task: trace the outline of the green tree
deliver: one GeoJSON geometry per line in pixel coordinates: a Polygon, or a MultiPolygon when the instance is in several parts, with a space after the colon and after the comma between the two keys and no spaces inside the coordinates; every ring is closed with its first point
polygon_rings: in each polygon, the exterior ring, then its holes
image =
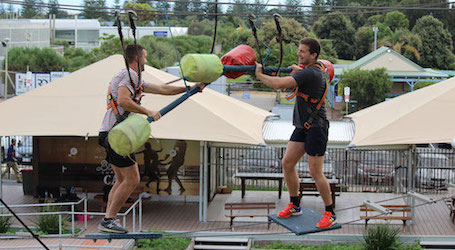
{"type": "Polygon", "coordinates": [[[26,71],[28,65],[30,71],[59,71],[66,66],[64,59],[56,53],[53,49],[49,48],[39,48],[15,47],[10,50],[8,56],[9,69],[13,71],[26,71]]]}
{"type": "Polygon", "coordinates": [[[27,18],[37,18],[41,13],[41,7],[36,6],[36,4],[38,4],[42,3],[42,1],[36,0],[25,0],[21,12],[22,17],[27,18]]]}
{"type": "Polygon", "coordinates": [[[419,19],[418,19],[412,31],[420,36],[422,40],[422,48],[420,52],[420,64],[425,67],[432,67],[442,69],[448,69],[450,64],[454,61],[454,56],[452,52],[453,48],[452,39],[451,35],[448,30],[444,28],[442,22],[435,18],[431,16],[425,16],[419,19]]]}
{"type": "Polygon", "coordinates": [[[422,46],[422,41],[419,35],[413,33],[407,29],[398,29],[390,35],[385,37],[378,42],[380,46],[384,45],[394,49],[397,52],[416,62],[420,59],[420,55],[419,51],[422,46]]]}
{"type": "Polygon", "coordinates": [[[386,73],[386,69],[383,68],[379,69],[371,70],[352,69],[345,72],[340,76],[341,82],[342,86],[349,86],[351,90],[351,99],[358,101],[359,108],[363,108],[368,107],[381,102],[385,100],[386,94],[392,90],[392,81],[388,74],[386,73]]]}
{"type": "Polygon", "coordinates": [[[200,0],[192,0],[191,3],[190,8],[191,12],[200,13],[204,11],[203,7],[200,0]]]}
{"type": "MultiPolygon", "coordinates": [[[[356,31],[355,36],[355,54],[356,58],[360,58],[373,51],[374,49],[374,32],[372,26],[363,26],[356,31]]],[[[387,36],[391,36],[392,32],[390,28],[385,24],[381,23],[377,23],[373,26],[378,28],[377,41],[378,41],[387,36]]],[[[380,46],[379,42],[377,46],[380,46]]]]}
{"type": "MultiPolygon", "coordinates": [[[[176,12],[184,12],[186,13],[190,11],[190,2],[175,2],[174,4],[173,11],[176,12]]],[[[176,17],[183,18],[187,15],[185,14],[181,14],[183,15],[179,15],[176,17]]]]}
{"type": "Polygon", "coordinates": [[[388,25],[391,29],[393,31],[397,30],[398,29],[407,29],[409,25],[409,21],[403,13],[399,11],[394,11],[386,14],[384,21],[384,23],[388,25]]]}
{"type": "Polygon", "coordinates": [[[333,45],[337,52],[338,56],[342,59],[352,59],[354,55],[354,37],[355,31],[349,19],[345,16],[340,13],[336,14],[337,15],[324,16],[320,18],[314,23],[313,28],[314,33],[321,39],[330,39],[333,41],[333,45]]]}
{"type": "MultiPolygon", "coordinates": [[[[349,17],[354,28],[356,30],[361,27],[365,25],[367,21],[368,20],[367,15],[365,10],[356,10],[357,14],[355,15],[350,15],[349,17]]],[[[358,7],[363,6],[358,2],[351,2],[347,5],[350,6],[354,7],[358,7]]]]}
{"type": "MultiPolygon", "coordinates": [[[[148,4],[142,3],[136,3],[128,2],[124,7],[125,9],[129,9],[135,11],[137,14],[137,18],[138,25],[144,26],[150,24],[150,21],[155,20],[157,16],[157,11],[152,7],[148,4]]],[[[124,18],[127,19],[126,15],[124,18]]]]}
{"type": "Polygon", "coordinates": [[[112,6],[116,9],[120,9],[121,6],[120,1],[121,0],[114,0],[114,6],[112,6]]]}
{"type": "MultiPolygon", "coordinates": [[[[290,43],[299,44],[300,40],[308,36],[309,32],[298,22],[292,18],[282,18],[281,22],[282,34],[282,39],[283,43],[290,43]]],[[[277,32],[275,22],[271,20],[264,23],[261,30],[259,32],[259,36],[260,40],[270,45],[273,45],[269,42],[277,43],[277,32]]]]}
{"type": "Polygon", "coordinates": [[[368,17],[366,24],[369,25],[375,25],[376,23],[380,23],[384,22],[384,17],[385,16],[377,14],[379,15],[375,15],[368,17]]]}
{"type": "Polygon", "coordinates": [[[82,12],[82,16],[83,15],[85,19],[96,19],[100,18],[104,20],[108,20],[109,19],[109,15],[103,11],[107,8],[105,0],[84,0],[84,8],[82,12]]]}
{"type": "Polygon", "coordinates": [[[294,19],[295,19],[300,22],[303,22],[304,20],[304,15],[301,14],[304,13],[304,12],[301,7],[291,7],[293,6],[302,5],[302,1],[300,0],[286,0],[284,4],[289,6],[283,8],[286,13],[286,15],[292,15],[294,19]]]}

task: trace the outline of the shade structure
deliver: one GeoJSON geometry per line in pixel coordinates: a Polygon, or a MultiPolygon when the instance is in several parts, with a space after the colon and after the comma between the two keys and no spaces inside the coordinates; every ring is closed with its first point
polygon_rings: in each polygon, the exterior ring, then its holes
{"type": "Polygon", "coordinates": [[[451,78],[446,80],[418,90],[397,97],[351,114],[347,117],[353,120],[355,125],[355,134],[351,144],[353,146],[371,146],[394,145],[408,145],[424,143],[450,143],[455,136],[455,116],[453,115],[455,110],[455,78],[451,78]]]}
{"type": "MultiPolygon", "coordinates": [[[[34,90],[0,103],[0,115],[4,118],[0,127],[0,136],[22,135],[35,136],[97,136],[106,108],[106,100],[107,88],[110,81],[117,72],[124,68],[124,58],[120,55],[114,55],[81,69],[34,90]]],[[[273,114],[207,88],[203,92],[193,96],[158,121],[151,124],[152,136],[156,138],[235,143],[256,145],[263,144],[262,129],[264,121],[273,114]]],[[[147,65],[143,74],[144,81],[161,85],[179,78],[147,65]]],[[[160,110],[179,96],[166,96],[150,94],[146,94],[142,100],[142,105],[153,110],[160,110]]],[[[171,84],[179,86],[184,86],[181,80],[171,84]]]]}

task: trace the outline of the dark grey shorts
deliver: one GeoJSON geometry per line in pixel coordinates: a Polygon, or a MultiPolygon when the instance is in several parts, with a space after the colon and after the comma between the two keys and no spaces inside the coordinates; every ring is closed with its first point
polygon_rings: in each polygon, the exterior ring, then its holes
{"type": "Polygon", "coordinates": [[[306,128],[296,128],[291,136],[290,141],[301,142],[305,143],[305,150],[308,155],[313,156],[324,156],[327,147],[328,135],[328,126],[322,126],[318,124],[313,124],[308,131],[306,128]]]}
{"type": "Polygon", "coordinates": [[[125,156],[125,157],[118,154],[113,150],[109,144],[108,139],[108,132],[100,132],[99,135],[99,144],[105,148],[106,150],[106,161],[120,168],[124,167],[128,167],[134,165],[136,160],[135,155],[134,153],[130,155],[130,157],[125,156]]]}

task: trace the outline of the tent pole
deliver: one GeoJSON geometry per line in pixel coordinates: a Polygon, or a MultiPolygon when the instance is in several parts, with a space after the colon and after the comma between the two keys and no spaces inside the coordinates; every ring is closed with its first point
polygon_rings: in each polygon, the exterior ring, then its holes
{"type": "Polygon", "coordinates": [[[200,162],[199,181],[199,221],[203,221],[203,182],[204,164],[204,144],[201,140],[200,145],[200,162]]]}
{"type": "MultiPolygon", "coordinates": [[[[413,180],[413,176],[414,162],[413,160],[415,152],[416,145],[414,144],[410,146],[409,151],[408,163],[407,172],[408,175],[407,180],[408,178],[407,187],[407,192],[414,191],[415,191],[415,184],[413,180]]],[[[414,206],[415,204],[415,200],[412,196],[408,196],[407,201],[408,205],[414,206]]],[[[411,212],[407,214],[413,219],[409,221],[409,225],[413,224],[414,216],[414,209],[411,209],[411,212]]]]}
{"type": "Polygon", "coordinates": [[[204,203],[203,201],[204,206],[203,211],[203,222],[207,222],[208,198],[208,150],[207,143],[205,140],[204,145],[204,187],[203,195],[204,203]]]}

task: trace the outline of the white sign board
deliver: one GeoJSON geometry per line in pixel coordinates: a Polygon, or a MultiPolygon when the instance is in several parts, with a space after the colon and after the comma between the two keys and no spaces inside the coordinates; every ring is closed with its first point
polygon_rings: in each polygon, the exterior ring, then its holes
{"type": "Polygon", "coordinates": [[[36,73],[35,76],[35,87],[37,88],[45,85],[49,83],[51,78],[51,75],[48,73],[36,73]]]}
{"type": "Polygon", "coordinates": [[[350,87],[345,87],[344,90],[345,102],[349,102],[350,98],[350,87]]]}
{"type": "Polygon", "coordinates": [[[70,73],[68,72],[56,71],[58,72],[50,72],[50,81],[53,81],[66,75],[70,73]]]}
{"type": "Polygon", "coordinates": [[[27,78],[27,74],[25,73],[16,73],[15,78],[15,83],[16,87],[15,89],[16,95],[19,95],[27,92],[35,88],[35,82],[33,73],[32,76],[28,79],[27,78]],[[31,80],[30,81],[30,84],[27,84],[27,80],[31,80]]]}

